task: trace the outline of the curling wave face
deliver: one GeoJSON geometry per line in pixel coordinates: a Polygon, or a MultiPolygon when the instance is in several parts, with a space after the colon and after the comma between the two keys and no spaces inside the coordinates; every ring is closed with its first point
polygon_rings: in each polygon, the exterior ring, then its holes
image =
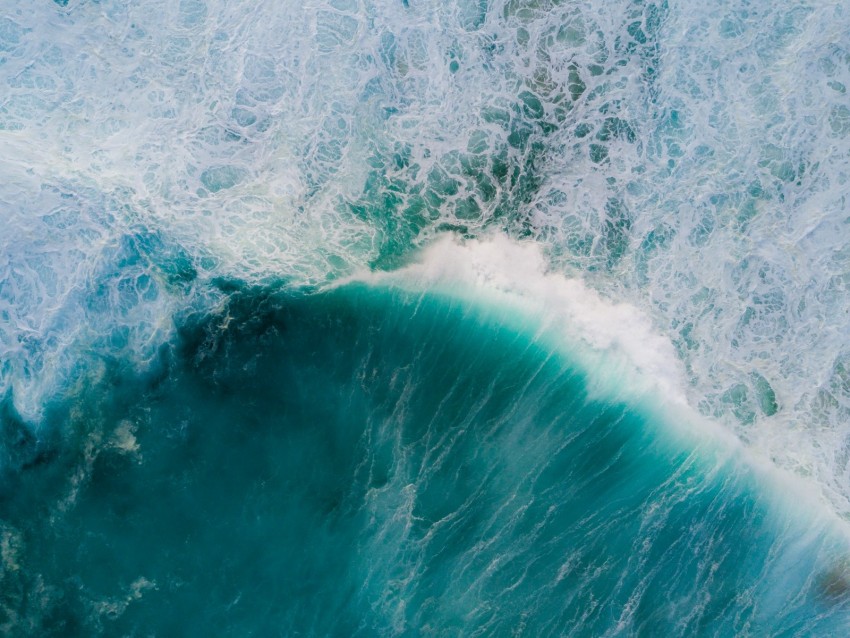
{"type": "MultiPolygon", "coordinates": [[[[20,423],[15,457],[21,470],[3,482],[0,596],[4,630],[13,635],[297,635],[395,636],[399,635],[668,636],[836,636],[850,623],[848,541],[828,517],[789,501],[733,449],[700,436],[678,441],[671,425],[643,408],[600,393],[593,380],[548,343],[538,321],[509,303],[471,304],[457,296],[351,283],[320,294],[303,295],[221,281],[229,300],[216,312],[189,317],[146,376],[116,365],[47,409],[46,421],[60,425],[48,441],[27,438],[20,423]]],[[[6,407],[6,437],[15,415],[6,407]]]]}

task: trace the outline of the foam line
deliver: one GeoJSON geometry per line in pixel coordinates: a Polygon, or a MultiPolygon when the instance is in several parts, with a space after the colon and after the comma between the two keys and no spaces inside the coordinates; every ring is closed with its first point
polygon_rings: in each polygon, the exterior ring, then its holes
{"type": "Polygon", "coordinates": [[[589,389],[601,400],[626,400],[654,414],[663,434],[673,436],[678,445],[699,449],[709,463],[725,463],[731,457],[755,471],[781,508],[798,510],[797,514],[824,521],[850,540],[850,525],[838,515],[829,495],[818,481],[794,473],[757,448],[746,444],[719,421],[702,415],[688,402],[685,387],[687,376],[672,344],[657,328],[647,314],[631,305],[606,299],[576,276],[571,278],[550,269],[539,243],[515,241],[498,234],[479,240],[465,240],[456,236],[443,236],[421,251],[411,263],[393,272],[364,271],[332,285],[337,287],[357,280],[373,285],[398,287],[414,293],[435,292],[470,303],[509,310],[498,317],[520,330],[531,331],[550,347],[560,350],[589,372],[589,389]]]}
{"type": "MultiPolygon", "coordinates": [[[[537,316],[547,331],[557,333],[574,351],[577,347],[588,358],[602,353],[607,364],[632,376],[633,392],[642,394],[650,387],[671,401],[685,405],[684,372],[672,344],[655,329],[649,315],[632,305],[608,300],[590,288],[578,277],[569,278],[551,270],[539,243],[514,241],[503,235],[493,235],[485,239],[465,241],[447,234],[426,247],[415,262],[396,271],[359,275],[367,280],[411,285],[418,290],[445,290],[457,287],[462,293],[509,303],[528,315],[537,316]]],[[[620,387],[620,380],[614,376],[611,387],[620,387]]]]}

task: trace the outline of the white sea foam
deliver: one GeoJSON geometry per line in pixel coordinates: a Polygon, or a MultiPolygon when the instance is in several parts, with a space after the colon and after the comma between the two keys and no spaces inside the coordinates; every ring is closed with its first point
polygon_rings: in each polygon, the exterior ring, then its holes
{"type": "Polygon", "coordinates": [[[812,476],[803,477],[776,463],[769,450],[746,443],[716,420],[700,414],[687,400],[687,375],[674,347],[650,316],[631,304],[607,299],[584,283],[579,276],[569,277],[552,269],[538,242],[516,242],[501,234],[478,240],[464,240],[456,236],[444,236],[424,249],[411,264],[391,272],[364,271],[331,285],[340,286],[357,280],[372,285],[398,287],[416,294],[428,291],[498,312],[507,310],[509,314],[499,314],[500,320],[533,334],[547,347],[560,350],[587,371],[590,396],[600,401],[625,400],[641,406],[656,418],[659,431],[678,439],[678,444],[700,451],[709,467],[720,467],[731,461],[756,472],[779,508],[805,512],[809,522],[818,521],[850,538],[850,527],[838,516],[829,495],[812,476]]]}
{"type": "Polygon", "coordinates": [[[556,338],[575,355],[581,356],[587,366],[598,370],[599,389],[605,393],[641,398],[651,391],[671,402],[686,405],[684,369],[670,340],[659,334],[647,314],[632,305],[605,299],[598,292],[587,287],[579,277],[570,278],[551,270],[539,244],[530,241],[516,242],[503,235],[494,235],[482,240],[463,240],[447,234],[425,248],[417,260],[406,267],[390,272],[366,272],[349,279],[391,283],[422,291],[439,291],[472,299],[492,301],[518,309],[523,316],[537,319],[531,329],[549,338],[556,338]]]}
{"type": "Polygon", "coordinates": [[[215,276],[313,286],[341,277],[431,240],[446,224],[474,237],[497,229],[538,242],[544,255],[525,248],[516,259],[545,260],[545,272],[582,273],[571,295],[592,289],[613,304],[603,309],[673,343],[649,348],[599,329],[597,346],[621,353],[774,462],[817,481],[840,513],[850,513],[850,264],[847,186],[850,181],[850,12],[842,4],[811,1],[685,3],[579,2],[471,2],[332,0],[311,4],[225,0],[128,2],[71,0],[66,4],[0,5],[0,393],[13,389],[16,406],[35,423],[47,398],[78,377],[78,366],[92,351],[117,350],[143,364],[170,334],[174,313],[194,303],[215,276]]]}

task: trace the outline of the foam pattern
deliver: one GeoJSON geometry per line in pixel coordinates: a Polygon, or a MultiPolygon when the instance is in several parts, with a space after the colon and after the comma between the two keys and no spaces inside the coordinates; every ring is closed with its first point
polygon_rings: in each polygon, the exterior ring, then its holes
{"type": "Polygon", "coordinates": [[[604,296],[639,307],[674,345],[683,364],[688,400],[782,466],[815,477],[840,512],[850,512],[850,316],[847,188],[850,153],[850,12],[839,3],[735,1],[717,3],[508,1],[334,0],[312,4],[189,0],[132,4],[110,0],[63,0],[22,9],[7,2],[0,13],[0,197],[4,224],[0,230],[0,387],[35,428],[45,400],[74,380],[90,358],[120,355],[142,366],[171,335],[173,316],[218,300],[207,284],[219,277],[317,287],[361,269],[392,269],[443,231],[473,237],[495,232],[540,243],[553,270],[581,277],[604,296]]]}

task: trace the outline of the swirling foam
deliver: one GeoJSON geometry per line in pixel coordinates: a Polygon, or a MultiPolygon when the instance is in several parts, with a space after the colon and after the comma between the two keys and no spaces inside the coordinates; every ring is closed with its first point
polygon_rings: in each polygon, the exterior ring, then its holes
{"type": "Polygon", "coordinates": [[[413,249],[447,228],[472,237],[496,230],[541,243],[551,270],[582,273],[586,285],[637,308],[673,343],[683,371],[677,382],[691,403],[785,467],[816,477],[841,513],[850,511],[850,353],[847,348],[850,320],[847,184],[850,153],[850,111],[845,104],[850,78],[850,13],[842,5],[813,2],[744,3],[520,2],[330,1],[324,4],[182,0],[132,6],[116,1],[69,0],[0,14],[0,194],[4,223],[0,233],[0,390],[13,392],[17,408],[34,423],[46,398],[74,379],[89,355],[119,352],[142,365],[169,337],[174,313],[216,301],[207,284],[219,276],[316,286],[366,267],[393,268],[413,249]]]}

